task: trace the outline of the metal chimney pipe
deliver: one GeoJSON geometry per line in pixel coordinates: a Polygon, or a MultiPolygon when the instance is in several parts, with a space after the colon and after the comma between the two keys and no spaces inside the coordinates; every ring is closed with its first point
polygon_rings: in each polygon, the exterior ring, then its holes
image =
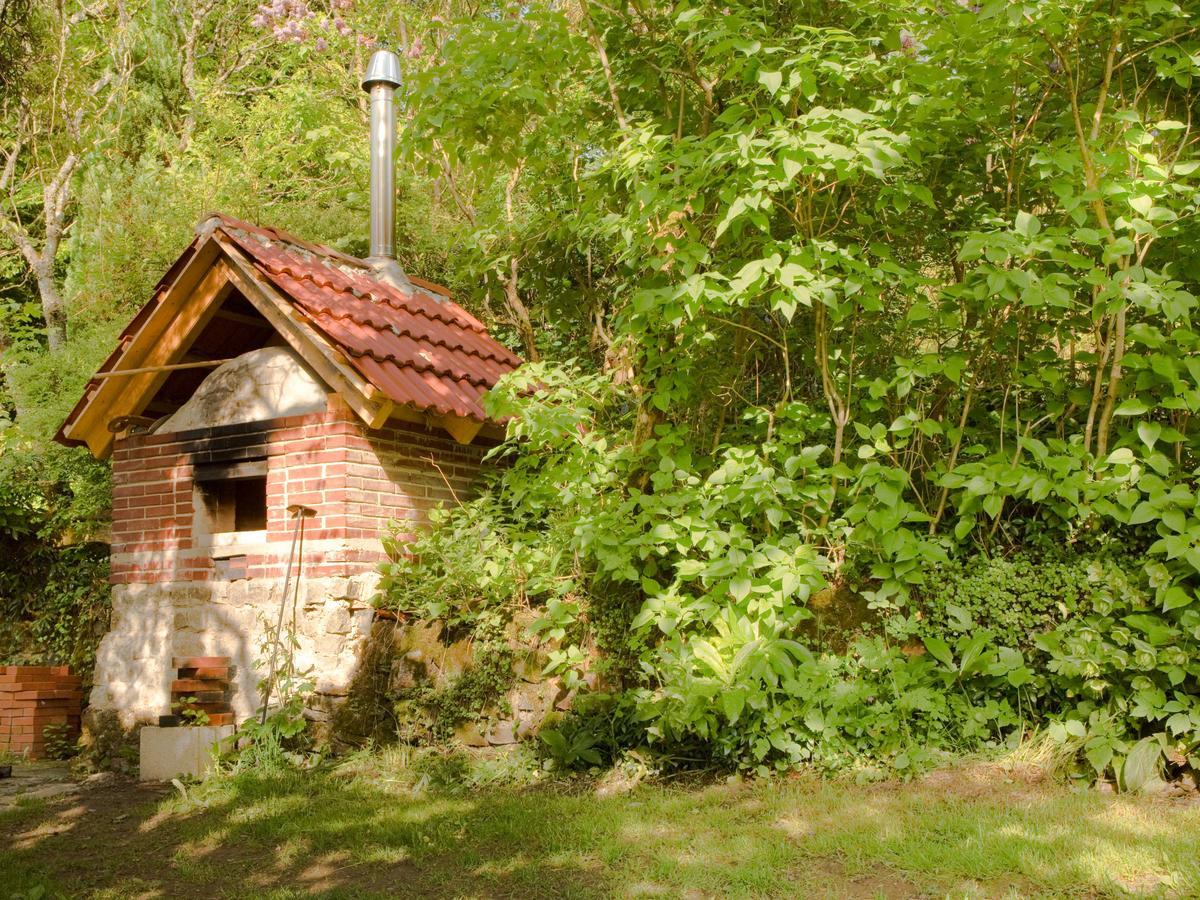
{"type": "Polygon", "coordinates": [[[394,162],[396,120],[394,96],[396,88],[401,84],[399,60],[390,50],[379,50],[372,55],[361,87],[370,94],[370,251],[367,260],[380,278],[398,287],[411,289],[411,283],[396,261],[395,248],[395,197],[394,162]]]}

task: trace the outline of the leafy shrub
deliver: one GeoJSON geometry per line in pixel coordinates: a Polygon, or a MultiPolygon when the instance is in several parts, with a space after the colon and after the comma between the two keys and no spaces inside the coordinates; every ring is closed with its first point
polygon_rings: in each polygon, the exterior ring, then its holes
{"type": "Polygon", "coordinates": [[[1124,763],[1134,748],[1151,737],[1163,756],[1200,771],[1200,697],[1194,688],[1200,675],[1200,609],[1174,606],[1180,597],[1162,562],[1148,563],[1144,580],[1117,570],[1093,567],[1090,577],[1097,588],[1092,611],[1036,638],[1044,657],[1046,688],[1045,709],[1065,721],[1079,737],[1086,737],[1083,751],[1097,774],[1121,776],[1124,763]]]}
{"type": "Polygon", "coordinates": [[[89,683],[98,644],[109,625],[111,594],[107,580],[109,566],[108,545],[95,543],[56,547],[34,537],[16,539],[0,537],[0,610],[3,614],[0,624],[0,661],[15,664],[67,664],[89,683]]]}
{"type": "MultiPolygon", "coordinates": [[[[570,711],[560,718],[546,721],[538,734],[544,753],[555,768],[562,770],[614,764],[626,749],[643,746],[647,740],[646,723],[638,719],[637,708],[630,694],[583,693],[578,696],[570,711]]],[[[666,763],[680,761],[667,759],[664,751],[655,755],[663,758],[666,763]]],[[[672,749],[677,753],[683,748],[678,745],[672,749]]]]}
{"type": "Polygon", "coordinates": [[[108,469],[81,452],[60,447],[42,448],[5,418],[0,395],[0,663],[68,664],[89,683],[97,645],[109,625],[111,592],[107,581],[109,564],[108,545],[92,538],[100,536],[109,510],[108,469]]]}
{"type": "Polygon", "coordinates": [[[1028,651],[1036,646],[1036,638],[1068,620],[1091,613],[1097,600],[1103,601],[1109,589],[1104,574],[1136,570],[1135,562],[1104,556],[1019,552],[1004,556],[975,555],[954,559],[932,568],[923,587],[915,590],[914,605],[922,615],[914,630],[918,636],[934,635],[945,639],[983,629],[995,635],[998,642],[1028,651]]]}
{"type": "Polygon", "coordinates": [[[65,724],[46,725],[43,729],[43,734],[45,753],[49,758],[59,760],[67,759],[75,755],[77,748],[76,742],[71,735],[69,726],[65,724]]]}
{"type": "MultiPolygon", "coordinates": [[[[809,766],[824,770],[917,771],[947,754],[1013,744],[1031,729],[1057,721],[1080,744],[1096,775],[1120,777],[1125,758],[1152,736],[1161,751],[1194,766],[1200,707],[1195,693],[1197,621],[1174,560],[1145,561],[1168,550],[1161,540],[1141,559],[1093,550],[1079,553],[1020,550],[993,556],[961,550],[954,560],[899,492],[896,470],[870,461],[855,470],[824,465],[825,446],[812,443],[812,413],[796,403],[762,444],[724,446],[711,458],[696,457],[678,431],[662,425],[634,451],[626,434],[606,423],[613,395],[591,383],[580,389],[569,372],[530,365],[491,395],[496,414],[517,416],[500,451],[509,464],[479,499],[440,513],[403,558],[387,566],[381,602],[439,613],[474,628],[527,604],[541,612],[531,629],[558,642],[547,671],[580,686],[595,665],[593,630],[599,622],[630,663],[619,671],[617,698],[581,706],[542,738],[548,753],[564,768],[612,758],[624,747],[649,745],[669,757],[767,771],[809,766]],[[817,653],[803,638],[809,599],[839,567],[827,546],[837,539],[856,560],[836,573],[842,579],[854,574],[884,627],[840,653],[817,653]],[[482,539],[494,556],[462,562],[472,541],[482,539]],[[830,504],[829,483],[841,479],[850,505],[830,504]]],[[[1102,508],[1116,535],[1139,502],[1172,503],[1154,479],[1139,479],[1130,453],[1081,477],[1073,515],[1082,522],[1102,508]]],[[[1135,523],[1129,545],[1145,544],[1135,523]]]]}

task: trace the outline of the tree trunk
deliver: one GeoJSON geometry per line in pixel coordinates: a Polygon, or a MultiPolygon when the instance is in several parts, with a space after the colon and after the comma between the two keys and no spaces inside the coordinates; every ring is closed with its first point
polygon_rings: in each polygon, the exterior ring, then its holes
{"type": "Polygon", "coordinates": [[[536,344],[535,335],[528,309],[520,297],[518,286],[518,261],[515,256],[510,261],[509,277],[504,281],[505,301],[512,320],[518,332],[528,362],[536,362],[541,359],[536,344]]]}
{"type": "Polygon", "coordinates": [[[66,342],[67,317],[62,298],[52,272],[52,263],[43,263],[38,265],[35,270],[36,281],[46,327],[49,349],[54,352],[61,348],[66,342]]]}

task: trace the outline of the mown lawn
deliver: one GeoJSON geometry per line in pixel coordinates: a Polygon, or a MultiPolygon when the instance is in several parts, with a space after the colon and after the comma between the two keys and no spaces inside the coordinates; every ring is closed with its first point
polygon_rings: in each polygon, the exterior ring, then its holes
{"type": "Polygon", "coordinates": [[[171,788],[152,790],[113,780],[59,801],[31,803],[0,814],[0,897],[288,897],[299,896],[576,897],[625,896],[707,897],[1110,896],[1200,896],[1200,801],[1115,797],[1041,781],[1029,772],[977,765],[937,773],[917,783],[862,786],[811,779],[678,785],[640,785],[627,794],[608,794],[591,784],[412,792],[412,777],[389,777],[384,767],[356,773],[242,775],[189,788],[186,799],[171,788]]]}

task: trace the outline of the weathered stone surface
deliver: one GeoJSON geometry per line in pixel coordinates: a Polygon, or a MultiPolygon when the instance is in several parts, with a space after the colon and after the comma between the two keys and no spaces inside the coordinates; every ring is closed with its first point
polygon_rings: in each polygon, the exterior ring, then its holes
{"type": "Polygon", "coordinates": [[[437,683],[439,687],[460,676],[472,667],[474,660],[474,651],[472,643],[465,639],[444,647],[436,662],[437,678],[437,683]]]}
{"type": "MultiPolygon", "coordinates": [[[[252,714],[258,705],[257,684],[262,674],[254,667],[265,638],[275,630],[282,596],[281,579],[263,579],[251,581],[215,582],[198,586],[189,584],[127,584],[114,586],[112,627],[99,646],[90,706],[115,712],[125,730],[169,712],[172,656],[197,655],[229,656],[234,669],[231,704],[239,720],[252,714]]],[[[317,673],[320,689],[343,694],[353,678],[363,644],[370,630],[371,614],[351,616],[345,599],[326,599],[345,594],[350,577],[305,579],[304,590],[314,597],[324,598],[316,608],[297,610],[296,668],[317,673]]],[[[290,604],[285,619],[290,623],[290,604]]]]}
{"type": "Polygon", "coordinates": [[[515,654],[514,663],[514,671],[518,678],[530,683],[536,683],[545,679],[542,673],[549,661],[549,657],[544,651],[538,648],[523,648],[515,654]]]}
{"type": "Polygon", "coordinates": [[[323,626],[325,631],[330,634],[344,635],[350,632],[353,626],[347,601],[326,600],[324,607],[323,626]]]}
{"type": "Polygon", "coordinates": [[[488,746],[488,740],[483,734],[478,724],[474,722],[468,722],[460,725],[454,730],[454,738],[460,743],[468,747],[479,748],[488,746]]]}
{"type": "Polygon", "coordinates": [[[267,347],[246,353],[213,370],[184,405],[154,430],[164,432],[177,432],[240,423],[252,422],[324,411],[327,406],[327,388],[294,351],[285,347],[267,347]]]}
{"type": "Polygon", "coordinates": [[[516,728],[515,723],[511,721],[505,720],[493,723],[487,734],[487,744],[494,746],[498,746],[517,743],[516,728]]]}

